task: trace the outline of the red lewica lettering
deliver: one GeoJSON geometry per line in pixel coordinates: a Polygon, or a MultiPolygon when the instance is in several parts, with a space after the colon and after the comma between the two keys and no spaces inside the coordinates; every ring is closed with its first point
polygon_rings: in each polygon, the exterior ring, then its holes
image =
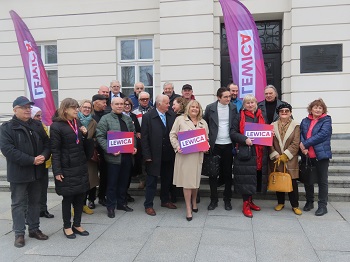
{"type": "Polygon", "coordinates": [[[25,44],[27,51],[28,52],[29,52],[33,51],[32,46],[28,43],[25,44]]]}
{"type": "Polygon", "coordinates": [[[241,45],[245,45],[244,44],[251,41],[251,37],[248,35],[240,34],[241,38],[241,45]]]}

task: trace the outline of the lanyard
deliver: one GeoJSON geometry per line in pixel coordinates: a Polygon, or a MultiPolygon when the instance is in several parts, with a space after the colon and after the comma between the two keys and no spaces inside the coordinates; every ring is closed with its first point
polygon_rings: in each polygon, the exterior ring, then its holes
{"type": "Polygon", "coordinates": [[[76,144],[79,144],[78,129],[76,121],[76,119],[74,119],[74,128],[73,125],[69,122],[71,121],[67,121],[70,126],[76,135],[76,144]]]}

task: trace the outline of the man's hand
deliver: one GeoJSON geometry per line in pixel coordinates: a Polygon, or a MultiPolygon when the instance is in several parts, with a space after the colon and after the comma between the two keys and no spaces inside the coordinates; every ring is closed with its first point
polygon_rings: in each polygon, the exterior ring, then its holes
{"type": "Polygon", "coordinates": [[[133,151],[132,155],[133,154],[134,156],[137,152],[137,148],[134,148],[133,151]]]}
{"type": "Polygon", "coordinates": [[[41,155],[37,155],[39,156],[35,157],[34,162],[33,164],[36,165],[42,165],[40,164],[44,163],[45,159],[45,157],[41,155]]]}
{"type": "Polygon", "coordinates": [[[59,174],[55,176],[55,179],[62,182],[62,181],[64,177],[62,174],[59,174]]]}
{"type": "Polygon", "coordinates": [[[111,153],[115,156],[117,156],[121,154],[121,152],[120,151],[116,153],[111,153]]]}

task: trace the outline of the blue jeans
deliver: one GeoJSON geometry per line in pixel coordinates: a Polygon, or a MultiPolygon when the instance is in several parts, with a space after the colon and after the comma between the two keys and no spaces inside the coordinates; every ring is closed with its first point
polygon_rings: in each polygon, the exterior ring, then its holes
{"type": "MultiPolygon", "coordinates": [[[[312,164],[316,166],[319,192],[318,197],[318,204],[319,208],[321,206],[325,207],[327,206],[328,198],[328,175],[329,159],[325,159],[317,161],[316,159],[311,159],[312,163],[312,164]]],[[[314,185],[309,185],[305,184],[306,198],[307,202],[314,202],[314,185]]]]}
{"type": "Polygon", "coordinates": [[[30,232],[38,230],[40,221],[39,219],[40,213],[40,201],[42,184],[41,179],[32,182],[24,183],[10,183],[11,197],[11,207],[13,223],[13,230],[16,236],[25,234],[25,215],[26,211],[25,208],[28,203],[27,219],[28,229],[30,232]]]}

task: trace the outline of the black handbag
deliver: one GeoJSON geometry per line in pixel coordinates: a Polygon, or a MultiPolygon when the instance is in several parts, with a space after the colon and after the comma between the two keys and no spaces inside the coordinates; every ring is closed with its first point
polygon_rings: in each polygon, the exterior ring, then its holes
{"type": "Polygon", "coordinates": [[[302,158],[299,162],[299,176],[298,180],[303,183],[307,185],[312,185],[315,183],[317,183],[317,173],[316,166],[314,165],[309,157],[302,157],[302,158]]]}
{"type": "Polygon", "coordinates": [[[220,170],[220,156],[218,155],[214,155],[211,153],[205,153],[204,156],[203,160],[202,169],[201,175],[203,176],[214,177],[218,177],[220,170]]]}
{"type": "Polygon", "coordinates": [[[243,145],[239,145],[237,149],[236,158],[241,161],[246,161],[251,159],[252,155],[252,151],[251,146],[243,145]]]}

